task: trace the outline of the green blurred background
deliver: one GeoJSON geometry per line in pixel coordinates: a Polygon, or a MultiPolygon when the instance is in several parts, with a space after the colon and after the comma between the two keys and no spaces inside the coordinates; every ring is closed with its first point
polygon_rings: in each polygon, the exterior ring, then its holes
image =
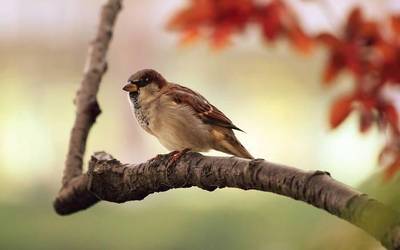
{"type": "MultiPolygon", "coordinates": [[[[0,21],[0,249],[381,249],[380,245],[359,229],[311,206],[269,193],[224,189],[209,193],[195,188],[152,195],[144,200],[119,205],[103,202],[85,211],[66,217],[57,216],[52,208],[52,201],[58,191],[75,110],[72,101],[81,78],[88,44],[96,29],[101,1],[1,0],[0,21]]],[[[185,48],[178,47],[178,35],[165,30],[165,25],[170,17],[185,4],[185,0],[132,0],[124,2],[124,8],[118,19],[109,54],[109,69],[101,85],[99,100],[103,112],[89,135],[86,161],[92,152],[102,150],[108,151],[123,162],[142,162],[159,153],[167,153],[156,140],[139,128],[129,109],[127,98],[121,88],[131,73],[143,68],[155,68],[172,81],[183,84],[200,92],[229,116],[245,132],[236,134],[253,155],[272,161],[307,169],[319,169],[328,171],[338,180],[360,189],[397,208],[400,204],[396,194],[399,186],[397,177],[390,183],[382,183],[376,158],[386,138],[375,129],[364,135],[359,134],[355,113],[336,131],[329,131],[327,120],[330,102],[335,96],[351,87],[351,78],[345,75],[341,76],[336,87],[327,89],[320,84],[321,74],[327,52],[320,48],[313,55],[305,57],[294,52],[284,40],[270,46],[263,44],[258,32],[251,27],[243,36],[234,38],[234,45],[222,51],[212,51],[204,41],[185,48]]],[[[311,33],[325,29],[336,30],[344,21],[350,7],[361,3],[368,15],[378,17],[385,11],[400,9],[397,1],[336,1],[331,0],[311,1],[289,1],[302,18],[303,23],[311,33]]],[[[209,155],[221,154],[209,151],[209,155]]]]}

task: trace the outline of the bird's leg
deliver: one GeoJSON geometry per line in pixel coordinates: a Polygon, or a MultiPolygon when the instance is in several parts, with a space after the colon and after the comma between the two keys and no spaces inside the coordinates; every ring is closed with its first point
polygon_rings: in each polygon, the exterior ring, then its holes
{"type": "Polygon", "coordinates": [[[184,149],[180,151],[174,151],[170,153],[171,155],[171,156],[168,162],[168,165],[173,164],[175,164],[177,161],[178,160],[186,153],[190,151],[190,150],[191,149],[187,148],[185,149],[184,149]]]}

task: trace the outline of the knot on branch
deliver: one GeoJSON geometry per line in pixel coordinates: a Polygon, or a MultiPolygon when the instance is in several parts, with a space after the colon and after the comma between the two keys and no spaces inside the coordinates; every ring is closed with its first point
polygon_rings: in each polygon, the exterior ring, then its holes
{"type": "Polygon", "coordinates": [[[399,228],[400,218],[398,212],[391,208],[389,208],[380,202],[371,198],[364,194],[360,194],[353,197],[349,200],[345,210],[343,212],[342,216],[354,224],[362,228],[369,233],[382,240],[386,246],[392,246],[388,249],[400,249],[400,226],[399,228]]]}
{"type": "Polygon", "coordinates": [[[96,120],[97,116],[101,114],[101,110],[99,105],[97,99],[92,99],[94,100],[90,101],[83,111],[85,113],[91,117],[92,119],[91,123],[92,122],[93,124],[96,120]]]}
{"type": "Polygon", "coordinates": [[[109,201],[118,202],[118,203],[123,202],[124,198],[124,192],[126,187],[124,186],[125,172],[125,168],[120,162],[110,155],[104,152],[96,152],[91,158],[89,164],[89,168],[87,173],[88,177],[88,182],[87,189],[100,199],[109,201]]]}

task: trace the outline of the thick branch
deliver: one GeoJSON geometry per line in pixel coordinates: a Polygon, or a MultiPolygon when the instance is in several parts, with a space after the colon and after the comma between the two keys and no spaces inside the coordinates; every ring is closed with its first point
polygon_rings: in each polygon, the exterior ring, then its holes
{"type": "MultiPolygon", "coordinates": [[[[76,178],[80,178],[82,171],[82,162],[86,146],[86,143],[89,132],[97,117],[101,112],[96,97],[102,77],[107,69],[106,55],[112,36],[113,27],[117,16],[121,8],[121,0],[108,0],[106,4],[101,8],[100,21],[95,39],[90,44],[86,63],[84,71],[84,75],[76,95],[75,102],[77,110],[74,124],[71,133],[68,152],[63,176],[62,185],[58,199],[68,193],[72,193],[76,192],[76,178]]],[[[84,196],[91,199],[84,199],[91,202],[87,202],[87,206],[94,204],[97,200],[91,193],[87,192],[84,196]]],[[[57,199],[54,204],[57,211],[57,199]]]]}
{"type": "MultiPolygon", "coordinates": [[[[94,154],[90,160],[88,173],[79,178],[78,190],[86,188],[101,200],[120,203],[133,200],[140,200],[153,193],[167,191],[174,188],[185,188],[195,186],[211,192],[217,188],[231,187],[245,190],[252,189],[276,193],[311,204],[343,219],[361,228],[377,239],[389,249],[400,249],[400,218],[397,212],[359,192],[331,178],[329,173],[320,171],[306,171],[282,165],[271,163],[260,159],[252,160],[247,160],[234,157],[209,157],[196,153],[189,152],[177,161],[171,164],[170,155],[161,155],[146,162],[138,165],[122,164],[111,156],[102,152],[94,154]]],[[[65,198],[66,203],[60,205],[65,213],[72,213],[79,210],[73,199],[80,197],[78,192],[71,196],[65,198]]]]}

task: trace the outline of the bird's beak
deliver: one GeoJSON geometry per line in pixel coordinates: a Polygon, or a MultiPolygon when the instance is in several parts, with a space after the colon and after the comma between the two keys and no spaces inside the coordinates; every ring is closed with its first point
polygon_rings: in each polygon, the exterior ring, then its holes
{"type": "Polygon", "coordinates": [[[130,93],[131,92],[137,92],[138,90],[138,88],[136,84],[132,83],[130,83],[126,84],[123,88],[123,90],[130,93]]]}

